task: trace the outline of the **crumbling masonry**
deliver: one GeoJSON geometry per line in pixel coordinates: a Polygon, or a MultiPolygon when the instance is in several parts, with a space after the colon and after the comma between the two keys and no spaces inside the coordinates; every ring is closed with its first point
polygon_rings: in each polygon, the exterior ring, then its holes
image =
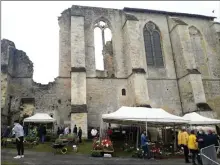
{"type": "Polygon", "coordinates": [[[37,112],[45,112],[57,119],[57,124],[71,123],[72,128],[74,124],[82,127],[84,133],[83,137],[87,137],[87,127],[99,126],[101,114],[112,112],[123,106],[134,106],[161,107],[169,112],[177,115],[181,115],[188,112],[197,111],[204,115],[213,117],[220,116],[220,23],[215,22],[213,17],[189,14],[175,13],[141,9],[125,8],[122,10],[77,6],[74,6],[64,11],[58,19],[60,28],[59,76],[51,83],[47,85],[43,85],[36,83],[32,80],[33,72],[33,65],[24,52],[16,49],[13,42],[6,40],[2,40],[1,64],[2,114],[2,122],[7,124],[8,119],[13,120],[20,117],[25,114],[30,115],[37,112]],[[111,31],[112,35],[111,41],[104,42],[105,46],[103,48],[104,70],[96,70],[94,35],[94,29],[100,21],[105,23],[111,31]],[[13,114],[11,119],[9,114],[13,114]]]}

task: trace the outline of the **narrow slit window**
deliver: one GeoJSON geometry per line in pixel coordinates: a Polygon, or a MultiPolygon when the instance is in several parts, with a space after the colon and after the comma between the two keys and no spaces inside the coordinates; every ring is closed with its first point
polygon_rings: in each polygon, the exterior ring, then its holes
{"type": "Polygon", "coordinates": [[[122,96],[126,96],[126,90],[124,89],[122,89],[122,96]]]}

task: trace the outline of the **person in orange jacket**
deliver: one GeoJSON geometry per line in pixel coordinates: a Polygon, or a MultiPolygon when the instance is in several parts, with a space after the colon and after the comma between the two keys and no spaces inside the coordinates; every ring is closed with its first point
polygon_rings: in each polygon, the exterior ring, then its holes
{"type": "Polygon", "coordinates": [[[195,159],[197,158],[198,163],[201,164],[202,164],[201,161],[198,156],[199,151],[198,149],[198,145],[197,138],[195,134],[195,131],[193,130],[191,130],[191,134],[189,135],[188,142],[188,147],[190,151],[192,154],[192,161],[193,165],[196,165],[195,159]]]}
{"type": "Polygon", "coordinates": [[[187,133],[185,128],[183,127],[181,131],[179,132],[178,137],[178,145],[184,149],[184,153],[185,161],[186,163],[190,163],[189,159],[189,155],[188,142],[188,137],[189,137],[188,133],[187,133]]]}

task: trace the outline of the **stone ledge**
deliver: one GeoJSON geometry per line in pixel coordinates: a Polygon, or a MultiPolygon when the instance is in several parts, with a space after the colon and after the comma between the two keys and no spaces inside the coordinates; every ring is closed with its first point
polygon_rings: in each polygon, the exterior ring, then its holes
{"type": "Polygon", "coordinates": [[[83,105],[71,105],[71,113],[88,113],[87,109],[87,105],[85,104],[81,104],[83,105]]]}
{"type": "Polygon", "coordinates": [[[191,74],[202,74],[196,69],[187,69],[188,73],[191,74]]]}
{"type": "Polygon", "coordinates": [[[126,13],[125,15],[126,19],[127,22],[127,20],[130,21],[140,21],[136,18],[138,17],[133,16],[135,15],[129,14],[126,13]]]}
{"type": "Polygon", "coordinates": [[[153,108],[148,104],[139,104],[141,105],[136,105],[136,107],[142,107],[149,108],[153,108]]]}
{"type": "Polygon", "coordinates": [[[132,74],[133,73],[145,74],[147,72],[142,68],[133,68],[132,70],[132,74]]]}
{"type": "Polygon", "coordinates": [[[199,111],[212,111],[212,108],[206,103],[197,103],[196,105],[199,111]]]}
{"type": "Polygon", "coordinates": [[[71,67],[71,72],[86,72],[86,68],[84,67],[71,67]]]}

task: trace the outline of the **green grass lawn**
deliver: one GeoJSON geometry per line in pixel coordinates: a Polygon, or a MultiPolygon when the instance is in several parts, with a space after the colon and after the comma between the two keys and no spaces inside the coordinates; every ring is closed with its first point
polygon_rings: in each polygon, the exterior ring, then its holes
{"type": "Polygon", "coordinates": [[[1,165],[20,165],[20,164],[12,162],[4,161],[3,162],[2,160],[1,165]]]}

